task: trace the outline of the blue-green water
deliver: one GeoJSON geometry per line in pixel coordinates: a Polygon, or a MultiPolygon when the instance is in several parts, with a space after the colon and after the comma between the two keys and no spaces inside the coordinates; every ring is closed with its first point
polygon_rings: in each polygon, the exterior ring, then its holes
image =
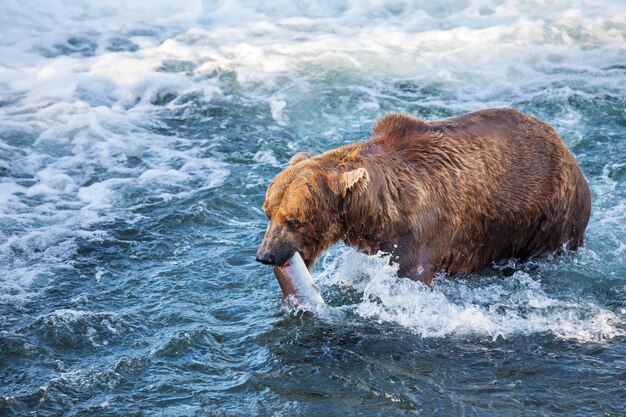
{"type": "Polygon", "coordinates": [[[264,6],[250,1],[111,2],[88,6],[62,0],[43,3],[26,0],[0,4],[0,415],[136,416],[448,415],[626,415],[626,3],[610,0],[561,2],[480,0],[428,2],[382,1],[367,5],[352,1],[276,2],[264,6]],[[253,261],[267,221],[261,210],[266,186],[297,150],[317,153],[367,137],[373,121],[387,112],[400,110],[431,120],[489,107],[512,107],[539,117],[556,128],[575,155],[593,191],[593,209],[585,248],[576,253],[523,265],[510,265],[455,279],[438,277],[432,289],[396,277],[387,261],[337,245],[324,255],[313,272],[325,299],[337,313],[310,319],[280,308],[280,290],[271,269],[253,261]]]}

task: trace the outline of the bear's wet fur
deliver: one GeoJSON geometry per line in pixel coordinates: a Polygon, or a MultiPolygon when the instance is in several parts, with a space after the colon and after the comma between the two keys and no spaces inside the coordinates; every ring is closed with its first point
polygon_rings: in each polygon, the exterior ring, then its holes
{"type": "Polygon", "coordinates": [[[481,270],[496,262],[511,260],[525,260],[564,250],[575,250],[584,243],[584,232],[590,216],[591,200],[588,185],[573,156],[554,129],[534,117],[509,109],[491,109],[437,121],[423,121],[404,114],[389,114],[375,122],[370,140],[346,145],[311,158],[305,153],[296,154],[285,169],[269,185],[263,208],[269,219],[268,230],[256,256],[260,262],[280,265],[297,250],[310,268],[323,251],[339,240],[366,253],[388,252],[399,265],[398,274],[430,284],[435,272],[469,273],[481,270]]]}

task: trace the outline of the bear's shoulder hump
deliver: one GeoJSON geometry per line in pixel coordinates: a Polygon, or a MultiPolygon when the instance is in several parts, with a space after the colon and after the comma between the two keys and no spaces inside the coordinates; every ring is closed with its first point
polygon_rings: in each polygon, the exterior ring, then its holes
{"type": "Polygon", "coordinates": [[[416,133],[428,130],[428,124],[421,120],[409,115],[397,113],[390,113],[377,120],[372,129],[372,138],[385,140],[396,141],[416,133]]]}

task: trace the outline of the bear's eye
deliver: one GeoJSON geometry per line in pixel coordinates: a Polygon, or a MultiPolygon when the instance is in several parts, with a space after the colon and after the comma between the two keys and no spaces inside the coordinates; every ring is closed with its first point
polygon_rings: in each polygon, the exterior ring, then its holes
{"type": "Polygon", "coordinates": [[[297,229],[300,225],[301,224],[298,220],[294,219],[286,219],[284,223],[288,228],[293,229],[297,229]]]}

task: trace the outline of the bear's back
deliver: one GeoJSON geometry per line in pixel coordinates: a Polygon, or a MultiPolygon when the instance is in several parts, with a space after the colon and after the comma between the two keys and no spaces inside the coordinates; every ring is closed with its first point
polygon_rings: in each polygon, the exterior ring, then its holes
{"type": "MultiPolygon", "coordinates": [[[[380,119],[373,128],[372,141],[414,170],[432,196],[433,206],[439,208],[438,230],[448,230],[450,234],[445,240],[444,267],[453,271],[469,272],[487,266],[494,261],[513,258],[525,259],[547,251],[557,251],[563,243],[568,242],[568,247],[574,249],[583,243],[583,237],[590,211],[590,193],[586,182],[574,158],[554,129],[535,118],[513,110],[494,109],[476,112],[448,119],[430,122],[399,114],[388,115],[380,119]],[[475,247],[482,248],[470,256],[475,247]]],[[[437,231],[434,236],[444,237],[437,231]]]]}
{"type": "Polygon", "coordinates": [[[384,116],[375,125],[372,133],[372,142],[379,144],[412,167],[427,179],[439,178],[443,173],[448,185],[461,194],[482,195],[490,201],[499,201],[498,208],[525,211],[538,200],[549,199],[575,177],[582,175],[573,157],[560,137],[551,127],[535,118],[513,110],[503,109],[490,109],[438,121],[426,122],[407,115],[395,114],[384,116]]]}

